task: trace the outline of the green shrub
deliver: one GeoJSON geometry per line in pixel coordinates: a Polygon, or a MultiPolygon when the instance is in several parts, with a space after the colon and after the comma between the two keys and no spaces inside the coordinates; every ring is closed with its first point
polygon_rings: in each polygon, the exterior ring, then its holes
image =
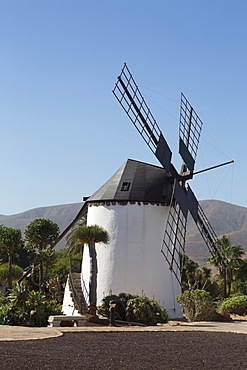
{"type": "Polygon", "coordinates": [[[28,295],[25,304],[27,311],[29,314],[29,325],[32,326],[47,326],[47,321],[49,316],[52,315],[58,314],[62,314],[60,305],[59,305],[53,300],[46,300],[44,295],[39,292],[31,291],[28,295]]]}
{"type": "Polygon", "coordinates": [[[132,321],[142,323],[148,325],[155,325],[158,323],[167,323],[169,318],[166,310],[162,307],[154,300],[152,300],[146,297],[137,297],[132,299],[128,300],[126,307],[126,317],[128,321],[132,321]]]}
{"type": "Polygon", "coordinates": [[[220,310],[224,310],[231,314],[244,315],[246,315],[247,313],[247,296],[245,295],[234,295],[223,300],[219,303],[218,308],[220,310]]]}
{"type": "Polygon", "coordinates": [[[218,317],[216,310],[214,306],[213,300],[209,293],[203,290],[193,290],[191,291],[186,291],[182,294],[177,297],[178,302],[179,302],[183,309],[184,316],[186,317],[188,321],[216,321],[218,317]]]}
{"type": "Polygon", "coordinates": [[[247,295],[247,283],[246,281],[242,282],[244,281],[239,281],[237,285],[237,288],[239,292],[243,295],[247,295]]]}
{"type": "Polygon", "coordinates": [[[116,319],[126,321],[126,305],[129,299],[131,299],[137,297],[127,293],[121,293],[118,295],[109,295],[102,299],[102,304],[98,308],[98,313],[109,318],[110,316],[109,304],[112,300],[116,302],[115,315],[116,319]]]}
{"type": "Polygon", "coordinates": [[[0,307],[0,324],[7,325],[39,326],[47,326],[47,321],[49,316],[53,314],[61,314],[61,307],[54,301],[49,301],[45,300],[45,296],[38,292],[33,291],[29,292],[25,291],[21,286],[17,286],[11,290],[9,295],[0,307]]]}
{"type": "Polygon", "coordinates": [[[133,296],[133,295],[125,293],[121,293],[118,295],[110,295],[105,297],[102,301],[102,305],[98,307],[98,313],[109,318],[110,317],[109,304],[113,299],[116,303],[115,316],[117,320],[131,321],[136,322],[142,323],[148,325],[154,325],[158,323],[166,323],[168,320],[168,315],[165,309],[158,304],[157,302],[146,297],[133,296]]]}

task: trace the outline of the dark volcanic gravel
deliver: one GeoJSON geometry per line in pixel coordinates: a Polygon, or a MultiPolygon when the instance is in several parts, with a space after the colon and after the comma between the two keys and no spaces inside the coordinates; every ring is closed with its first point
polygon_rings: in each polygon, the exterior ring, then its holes
{"type": "Polygon", "coordinates": [[[65,333],[62,337],[38,340],[0,342],[0,370],[25,369],[93,369],[166,369],[170,370],[177,369],[247,369],[247,335],[243,334],[204,332],[164,332],[111,332],[65,333]]]}

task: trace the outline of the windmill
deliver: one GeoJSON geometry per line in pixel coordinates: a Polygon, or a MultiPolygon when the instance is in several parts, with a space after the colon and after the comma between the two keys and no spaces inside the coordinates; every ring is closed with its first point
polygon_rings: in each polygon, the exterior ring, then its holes
{"type": "MultiPolygon", "coordinates": [[[[220,255],[215,244],[216,236],[187,181],[193,178],[195,162],[202,126],[202,122],[183,94],[181,95],[179,141],[179,150],[182,160],[181,170],[178,172],[172,163],[172,152],[135,82],[126,64],[125,64],[115,85],[113,93],[148,146],[160,162],[161,167],[129,159],[118,169],[114,175],[93,194],[85,200],[82,208],[76,217],[60,236],[60,240],[80,218],[87,214],[87,225],[98,224],[108,231],[110,238],[109,246],[96,245],[98,265],[97,284],[97,305],[107,294],[118,294],[122,292],[147,296],[156,300],[167,309],[171,318],[182,317],[181,308],[176,300],[176,296],[181,293],[180,280],[180,253],[184,254],[187,217],[190,212],[209,250],[220,255]]],[[[84,245],[81,276],[81,283],[85,299],[88,295],[89,283],[89,270],[90,262],[88,250],[84,245]]],[[[68,283],[65,292],[63,309],[64,313],[71,315],[73,311],[68,283]]]]}
{"type": "MultiPolygon", "coordinates": [[[[208,248],[211,253],[217,253],[221,259],[216,243],[217,237],[210,223],[198,202],[191,188],[186,182],[193,178],[196,157],[203,123],[182,92],[181,94],[179,136],[179,153],[182,159],[182,163],[180,173],[176,170],[171,161],[172,157],[172,152],[167,143],[156,121],[146,103],[126,64],[124,64],[113,90],[113,93],[144,140],[166,171],[172,190],[170,200],[170,207],[164,234],[161,251],[168,263],[170,269],[180,283],[181,262],[179,258],[180,254],[185,252],[185,241],[187,217],[189,211],[197,226],[208,248]]],[[[213,168],[224,165],[233,161],[212,167],[213,168]]]]}

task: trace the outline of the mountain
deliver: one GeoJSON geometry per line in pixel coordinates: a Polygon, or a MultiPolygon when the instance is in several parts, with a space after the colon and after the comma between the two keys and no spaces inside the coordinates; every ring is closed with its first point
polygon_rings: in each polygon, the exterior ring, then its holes
{"type": "MultiPolygon", "coordinates": [[[[229,236],[232,245],[242,245],[247,254],[247,208],[216,200],[205,200],[199,202],[218,238],[220,238],[224,235],[229,236]]],[[[206,260],[210,255],[206,246],[193,220],[189,216],[187,225],[186,254],[201,265],[205,264],[206,260]]]]}
{"type": "MultiPolygon", "coordinates": [[[[70,223],[75,217],[81,208],[83,203],[73,203],[71,204],[52,206],[37,208],[20,213],[13,215],[5,216],[7,215],[0,215],[0,224],[9,227],[21,229],[23,233],[25,229],[29,223],[37,218],[44,218],[49,219],[58,224],[61,233],[70,223]]],[[[63,238],[57,245],[55,248],[57,250],[65,247],[66,239],[67,238],[63,238]]]]}
{"type": "MultiPolygon", "coordinates": [[[[200,204],[219,239],[222,235],[226,235],[230,237],[232,245],[240,244],[247,251],[247,208],[216,200],[202,200],[200,204]]],[[[32,221],[37,218],[47,218],[57,223],[61,232],[74,219],[82,206],[82,203],[75,203],[69,204],[55,206],[43,207],[30,210],[17,214],[8,216],[0,215],[0,224],[2,224],[9,227],[21,229],[23,233],[26,226],[32,221]]],[[[189,216],[187,227],[186,250],[186,254],[191,258],[199,263],[199,265],[203,265],[209,256],[208,250],[193,220],[189,216]]],[[[58,249],[65,247],[65,238],[61,240],[55,248],[58,249]]]]}

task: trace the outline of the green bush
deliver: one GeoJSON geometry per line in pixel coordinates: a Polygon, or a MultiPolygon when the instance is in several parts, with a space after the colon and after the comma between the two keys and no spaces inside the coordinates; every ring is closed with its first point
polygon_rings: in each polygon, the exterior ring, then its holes
{"type": "Polygon", "coordinates": [[[35,326],[47,326],[47,321],[49,316],[53,314],[61,314],[61,307],[54,301],[49,301],[45,300],[45,296],[38,292],[32,291],[28,293],[19,286],[17,286],[11,290],[9,295],[5,299],[0,307],[0,324],[5,325],[12,325],[35,326]]]}
{"type": "Polygon", "coordinates": [[[247,295],[247,281],[238,281],[237,284],[237,288],[238,292],[242,294],[243,295],[247,295]]]}
{"type": "Polygon", "coordinates": [[[177,297],[178,302],[179,302],[183,309],[184,316],[186,317],[188,321],[216,321],[218,318],[214,305],[213,300],[209,293],[203,290],[194,290],[190,291],[186,291],[182,294],[177,297]]]}
{"type": "Polygon", "coordinates": [[[158,323],[167,323],[169,318],[166,310],[162,307],[154,300],[152,300],[146,297],[137,297],[132,299],[128,300],[126,307],[126,317],[128,321],[132,321],[142,323],[148,325],[155,325],[158,323]]]}
{"type": "Polygon", "coordinates": [[[127,293],[121,293],[118,295],[109,295],[102,299],[102,304],[98,308],[98,313],[109,318],[110,317],[109,304],[112,300],[116,302],[115,315],[117,320],[121,320],[126,321],[126,305],[129,299],[131,299],[137,297],[127,293]]]}
{"type": "Polygon", "coordinates": [[[146,297],[133,296],[133,295],[125,293],[121,293],[118,295],[110,295],[105,297],[102,301],[102,305],[98,307],[98,313],[109,318],[110,317],[109,304],[113,299],[116,303],[115,316],[117,320],[130,321],[142,323],[148,325],[154,325],[158,323],[164,323],[168,322],[168,315],[165,309],[158,304],[157,302],[146,297]]]}
{"type": "Polygon", "coordinates": [[[231,314],[244,315],[246,315],[247,313],[247,296],[245,295],[234,295],[223,300],[219,303],[218,308],[220,310],[224,310],[231,314]]]}

